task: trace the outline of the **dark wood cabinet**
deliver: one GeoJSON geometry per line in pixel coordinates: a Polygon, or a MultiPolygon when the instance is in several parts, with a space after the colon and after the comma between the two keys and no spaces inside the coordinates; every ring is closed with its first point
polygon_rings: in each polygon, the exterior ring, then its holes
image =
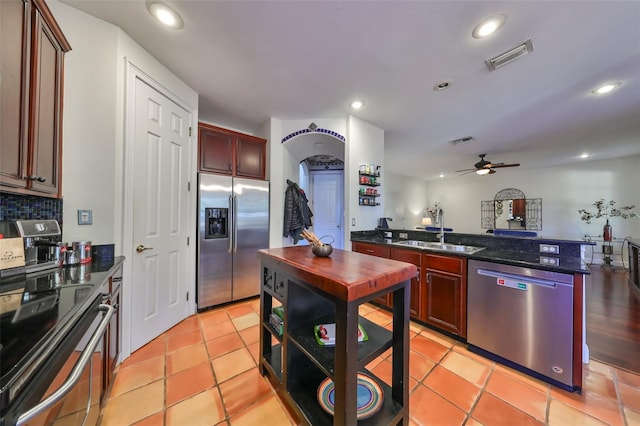
{"type": "Polygon", "coordinates": [[[203,123],[199,123],[198,132],[199,162],[199,171],[264,180],[266,175],[266,140],[258,137],[243,134],[203,123]]]}
{"type": "MultiPolygon", "coordinates": [[[[358,242],[352,242],[352,251],[384,258],[390,258],[390,248],[381,245],[358,242]]],[[[392,294],[385,294],[373,300],[376,303],[388,307],[392,306],[392,294]]]]}
{"type": "Polygon", "coordinates": [[[410,250],[391,248],[390,251],[390,258],[396,260],[412,263],[418,267],[418,275],[411,280],[411,293],[409,305],[409,310],[411,318],[419,319],[423,318],[423,306],[424,299],[423,294],[424,292],[422,272],[422,254],[416,251],[410,250]]]}
{"type": "MultiPolygon", "coordinates": [[[[411,263],[418,267],[418,276],[413,278],[411,282],[410,313],[411,318],[434,326],[447,332],[466,338],[466,325],[467,281],[466,277],[467,259],[463,257],[425,253],[419,250],[403,249],[376,244],[353,241],[352,246],[352,251],[411,263]]],[[[393,306],[392,294],[387,294],[372,301],[389,309],[393,306]]]]}
{"type": "Polygon", "coordinates": [[[524,218],[525,216],[525,212],[526,200],[524,199],[515,199],[513,200],[512,201],[512,213],[513,217],[524,218]]]}
{"type": "Polygon", "coordinates": [[[108,391],[115,377],[115,370],[121,349],[121,294],[122,272],[122,266],[109,278],[109,292],[105,302],[113,306],[116,310],[110,321],[106,331],[104,340],[105,350],[105,360],[104,377],[103,381],[104,385],[103,392],[108,391]]]}
{"type": "Polygon", "coordinates": [[[12,0],[1,2],[2,35],[1,39],[2,89],[3,108],[1,113],[2,147],[0,165],[0,188],[4,191],[61,198],[63,66],[64,53],[72,49],[43,0],[12,0]]]}
{"type": "Polygon", "coordinates": [[[446,331],[457,335],[466,339],[466,258],[431,254],[423,254],[423,268],[425,273],[426,289],[423,295],[423,301],[424,311],[422,320],[446,331]]]}

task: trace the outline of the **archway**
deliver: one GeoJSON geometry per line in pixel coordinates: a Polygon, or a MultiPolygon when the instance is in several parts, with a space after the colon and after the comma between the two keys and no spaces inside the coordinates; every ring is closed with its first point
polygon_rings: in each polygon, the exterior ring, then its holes
{"type": "Polygon", "coordinates": [[[345,189],[344,178],[345,138],[340,134],[324,129],[314,129],[310,128],[293,133],[282,139],[283,146],[288,153],[292,163],[290,169],[299,171],[297,176],[289,176],[292,180],[297,181],[307,194],[310,208],[314,214],[313,223],[314,232],[320,237],[330,235],[334,240],[333,247],[344,248],[345,229],[344,222],[345,189]]]}

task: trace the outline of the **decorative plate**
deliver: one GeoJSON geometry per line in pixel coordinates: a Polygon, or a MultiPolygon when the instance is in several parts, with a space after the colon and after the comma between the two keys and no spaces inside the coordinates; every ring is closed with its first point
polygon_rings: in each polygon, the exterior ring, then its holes
{"type": "MultiPolygon", "coordinates": [[[[365,419],[375,414],[381,408],[383,401],[383,390],[374,379],[362,373],[358,373],[357,378],[357,420],[365,419]]],[[[318,388],[317,396],[320,406],[332,416],[334,413],[334,407],[335,393],[334,382],[329,378],[325,378],[318,388]]]]}

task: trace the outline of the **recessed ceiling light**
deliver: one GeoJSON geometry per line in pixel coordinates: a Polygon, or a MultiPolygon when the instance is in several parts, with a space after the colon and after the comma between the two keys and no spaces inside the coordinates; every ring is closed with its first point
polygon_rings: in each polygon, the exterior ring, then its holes
{"type": "Polygon", "coordinates": [[[439,176],[440,178],[444,178],[445,175],[444,174],[440,174],[439,176]]]}
{"type": "Polygon", "coordinates": [[[499,14],[476,25],[472,32],[472,36],[477,39],[484,38],[494,33],[501,28],[506,20],[506,16],[502,14],[499,14]]]}
{"type": "Polygon", "coordinates": [[[153,16],[163,24],[168,27],[175,29],[179,29],[183,28],[183,21],[179,14],[165,4],[158,2],[147,2],[147,8],[151,15],[153,16]]]}
{"type": "Polygon", "coordinates": [[[364,107],[364,102],[360,100],[355,100],[357,101],[353,101],[350,105],[352,109],[358,110],[364,107]]]}
{"type": "Polygon", "coordinates": [[[621,83],[619,82],[616,82],[612,83],[608,83],[601,86],[593,90],[592,91],[593,94],[599,95],[603,95],[609,93],[621,85],[621,83]]]}
{"type": "Polygon", "coordinates": [[[589,157],[590,155],[588,153],[584,153],[580,155],[580,157],[581,159],[585,159],[589,157]]]}

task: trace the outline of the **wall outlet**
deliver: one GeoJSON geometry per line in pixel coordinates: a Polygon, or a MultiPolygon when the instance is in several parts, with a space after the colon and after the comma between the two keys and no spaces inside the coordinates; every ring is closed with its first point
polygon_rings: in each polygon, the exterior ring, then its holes
{"type": "Polygon", "coordinates": [[[559,258],[554,257],[540,256],[540,264],[558,266],[559,264],[559,258]]]}
{"type": "Polygon", "coordinates": [[[402,232],[400,233],[399,234],[399,238],[402,239],[408,239],[408,233],[404,233],[402,232]]]}
{"type": "Polygon", "coordinates": [[[352,218],[351,224],[352,226],[356,226],[356,219],[354,218],[352,218]]]}
{"type": "Polygon", "coordinates": [[[384,237],[387,238],[392,238],[392,232],[389,232],[385,231],[384,233],[384,237]]]}
{"type": "Polygon", "coordinates": [[[542,253],[546,253],[559,254],[559,246],[557,245],[544,244],[540,244],[540,252],[542,253]]]}

